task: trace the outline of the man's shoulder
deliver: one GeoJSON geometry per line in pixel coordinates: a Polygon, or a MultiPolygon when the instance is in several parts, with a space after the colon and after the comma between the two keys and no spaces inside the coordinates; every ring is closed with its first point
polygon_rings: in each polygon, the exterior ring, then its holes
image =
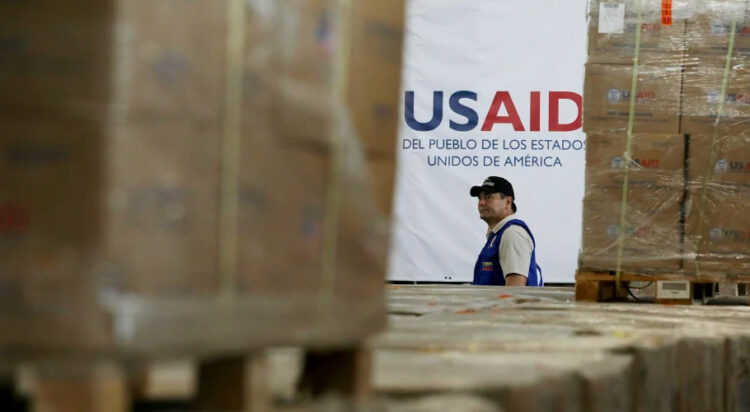
{"type": "Polygon", "coordinates": [[[527,243],[533,247],[533,242],[531,237],[529,233],[523,226],[516,224],[512,224],[506,228],[504,232],[502,237],[501,242],[505,243],[505,241],[517,242],[518,241],[527,243]]]}
{"type": "Polygon", "coordinates": [[[512,236],[519,235],[525,237],[530,237],[528,231],[522,226],[517,224],[513,224],[509,226],[505,229],[505,234],[508,234],[512,236]]]}

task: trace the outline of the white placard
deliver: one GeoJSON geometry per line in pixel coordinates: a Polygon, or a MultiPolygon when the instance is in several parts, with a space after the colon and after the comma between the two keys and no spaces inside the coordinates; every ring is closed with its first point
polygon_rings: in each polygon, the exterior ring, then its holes
{"type": "Polygon", "coordinates": [[[601,34],[620,34],[624,32],[624,27],[625,7],[624,3],[604,2],[599,4],[599,19],[598,32],[601,34]]]}
{"type": "Polygon", "coordinates": [[[394,209],[394,224],[388,275],[391,280],[422,281],[472,281],[475,260],[485,241],[487,225],[478,218],[477,201],[469,195],[469,189],[491,175],[504,176],[514,185],[519,216],[530,226],[536,239],[537,260],[542,267],[545,282],[573,282],[581,238],[581,218],[584,187],[585,136],[581,129],[581,106],[586,48],[586,0],[551,2],[547,0],[410,0],[407,9],[407,29],[405,42],[402,103],[394,209]]]}

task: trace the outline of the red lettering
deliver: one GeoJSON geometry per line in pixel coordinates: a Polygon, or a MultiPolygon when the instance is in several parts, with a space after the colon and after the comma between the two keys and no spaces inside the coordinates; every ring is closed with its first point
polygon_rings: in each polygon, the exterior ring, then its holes
{"type": "Polygon", "coordinates": [[[494,125],[498,123],[508,123],[512,124],[515,131],[523,131],[525,130],[508,91],[497,91],[486,117],[481,130],[484,131],[491,131],[494,125]],[[499,116],[498,114],[503,104],[504,104],[508,113],[508,116],[499,116]]]}
{"type": "Polygon", "coordinates": [[[530,109],[530,131],[540,131],[540,92],[538,91],[531,92],[530,109]]]}
{"type": "Polygon", "coordinates": [[[582,97],[578,93],[563,91],[551,91],[549,94],[549,131],[554,132],[561,132],[577,130],[581,127],[582,117],[582,97]],[[573,101],[577,107],[577,116],[575,120],[567,124],[561,124],[559,117],[559,103],[561,99],[565,99],[573,101]]]}
{"type": "Polygon", "coordinates": [[[17,205],[11,204],[0,204],[0,233],[5,232],[19,232],[28,227],[30,220],[29,212],[27,209],[17,205]]]}

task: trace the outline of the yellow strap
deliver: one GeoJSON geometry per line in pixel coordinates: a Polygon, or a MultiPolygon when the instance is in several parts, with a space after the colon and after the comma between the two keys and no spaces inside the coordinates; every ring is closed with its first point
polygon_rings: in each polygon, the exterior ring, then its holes
{"type": "Polygon", "coordinates": [[[336,259],[338,247],[338,233],[344,163],[346,154],[344,134],[346,130],[343,117],[349,112],[341,109],[346,109],[348,85],[348,75],[350,55],[350,20],[352,5],[350,0],[337,0],[335,12],[336,17],[334,27],[337,47],[335,53],[332,86],[333,105],[331,111],[331,124],[330,147],[331,160],[323,220],[321,274],[321,287],[319,295],[319,309],[323,317],[330,308],[330,304],[333,300],[336,274],[336,259]]]}
{"type": "MultiPolygon", "coordinates": [[[[709,175],[712,171],[716,156],[716,141],[720,119],[723,114],[723,108],[726,97],[726,91],[731,64],[736,30],[736,20],[733,18],[731,26],[730,35],[719,99],[719,103],[715,120],[714,125],[711,143],[711,147],[709,151],[709,158],[707,162],[702,183],[697,227],[695,233],[700,236],[703,228],[704,212],[707,194],[709,175]]],[[[697,253],[705,242],[706,238],[704,237],[700,239],[696,252],[695,265],[697,278],[701,276],[699,262],[697,258],[697,253]]]]}
{"type": "Polygon", "coordinates": [[[220,292],[222,297],[229,298],[235,296],[238,267],[239,178],[240,148],[240,124],[242,93],[242,64],[244,52],[245,20],[244,0],[228,0],[227,7],[228,23],[226,41],[227,54],[226,58],[224,124],[221,161],[220,230],[219,244],[220,248],[220,292]]]}
{"type": "Polygon", "coordinates": [[[637,87],[642,17],[641,0],[637,1],[638,9],[638,14],[635,39],[635,45],[630,93],[629,113],[627,129],[626,146],[624,154],[624,173],[622,191],[622,198],[620,207],[619,228],[619,232],[617,242],[616,279],[616,293],[619,297],[621,290],[621,274],[622,260],[625,236],[628,189],[629,177],[629,171],[632,155],[633,128],[635,111],[635,102],[637,87]]]}

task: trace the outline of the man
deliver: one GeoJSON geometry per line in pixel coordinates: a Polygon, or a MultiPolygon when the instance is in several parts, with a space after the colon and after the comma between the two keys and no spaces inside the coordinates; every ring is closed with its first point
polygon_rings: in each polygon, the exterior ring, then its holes
{"type": "Polygon", "coordinates": [[[490,176],[479,186],[473,186],[470,190],[470,196],[478,198],[478,209],[480,218],[488,224],[487,241],[480,253],[475,266],[473,284],[478,285],[533,286],[543,286],[541,271],[536,262],[535,249],[535,240],[528,226],[521,220],[515,218],[516,206],[514,202],[514,192],[511,183],[502,177],[490,176]]]}

